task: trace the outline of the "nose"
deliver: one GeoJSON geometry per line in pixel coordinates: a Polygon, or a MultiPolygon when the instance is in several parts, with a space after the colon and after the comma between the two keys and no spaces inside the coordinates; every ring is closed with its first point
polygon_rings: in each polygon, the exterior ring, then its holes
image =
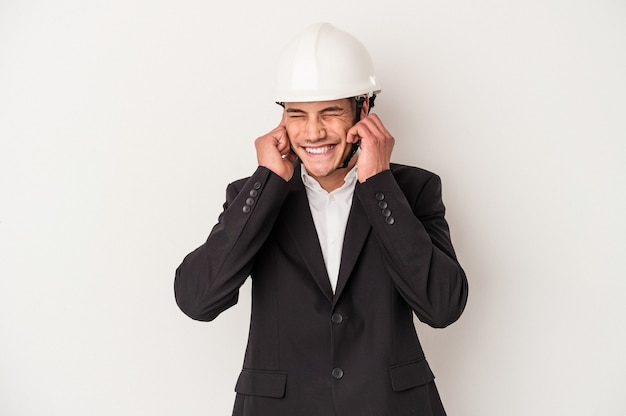
{"type": "Polygon", "coordinates": [[[306,134],[307,140],[312,141],[312,142],[317,141],[326,137],[326,131],[324,126],[322,122],[318,117],[313,116],[308,118],[306,128],[306,134]]]}

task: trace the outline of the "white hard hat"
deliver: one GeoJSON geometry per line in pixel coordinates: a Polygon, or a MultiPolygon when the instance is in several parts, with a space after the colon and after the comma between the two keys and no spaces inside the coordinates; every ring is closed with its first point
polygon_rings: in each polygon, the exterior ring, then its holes
{"type": "Polygon", "coordinates": [[[274,102],[300,102],[323,101],[380,93],[380,87],[376,79],[373,62],[368,52],[361,42],[349,34],[336,28],[328,23],[317,23],[309,27],[288,43],[278,59],[274,92],[274,102]]]}

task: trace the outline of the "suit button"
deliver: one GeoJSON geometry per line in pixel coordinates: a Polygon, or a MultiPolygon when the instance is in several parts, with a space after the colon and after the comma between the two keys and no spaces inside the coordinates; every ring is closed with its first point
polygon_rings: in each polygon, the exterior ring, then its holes
{"type": "Polygon", "coordinates": [[[394,217],[390,216],[386,218],[385,221],[388,225],[392,225],[396,222],[395,221],[394,217]]]}
{"type": "Polygon", "coordinates": [[[338,324],[342,323],[343,319],[343,316],[339,313],[334,313],[331,318],[331,320],[334,324],[338,324]]]}
{"type": "Polygon", "coordinates": [[[253,198],[247,198],[246,201],[246,205],[250,206],[254,205],[255,201],[253,198]]]}
{"type": "Polygon", "coordinates": [[[246,205],[244,205],[242,211],[245,213],[249,213],[251,210],[250,206],[246,205]]]}
{"type": "Polygon", "coordinates": [[[250,189],[249,195],[252,197],[256,197],[258,195],[258,191],[254,189],[252,189],[251,191],[250,189]]]}
{"type": "Polygon", "coordinates": [[[381,212],[384,217],[390,217],[391,215],[391,211],[388,209],[383,209],[381,212]]]}
{"type": "Polygon", "coordinates": [[[256,182],[253,184],[253,188],[256,190],[259,190],[260,189],[262,185],[261,182],[256,182]]]}
{"type": "Polygon", "coordinates": [[[376,200],[381,201],[385,199],[385,198],[384,194],[379,192],[378,194],[377,192],[375,196],[376,200]]]}
{"type": "Polygon", "coordinates": [[[332,370],[332,374],[333,378],[337,379],[337,380],[341,379],[344,375],[344,371],[340,368],[335,368],[332,370]]]}
{"type": "Polygon", "coordinates": [[[378,204],[379,208],[384,209],[385,209],[389,206],[388,205],[386,201],[380,201],[378,204]]]}

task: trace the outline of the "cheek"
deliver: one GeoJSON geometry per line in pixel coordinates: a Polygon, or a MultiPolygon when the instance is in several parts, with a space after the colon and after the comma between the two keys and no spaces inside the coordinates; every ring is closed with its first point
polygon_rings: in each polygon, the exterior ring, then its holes
{"type": "Polygon", "coordinates": [[[299,129],[292,125],[287,124],[285,127],[287,134],[290,140],[291,141],[297,138],[299,134],[300,129],[299,129]]]}
{"type": "Polygon", "coordinates": [[[339,121],[332,126],[332,128],[335,134],[339,137],[345,138],[347,136],[347,132],[352,128],[353,124],[348,120],[343,119],[339,121]]]}
{"type": "Polygon", "coordinates": [[[347,137],[347,133],[350,127],[346,127],[345,125],[339,125],[341,126],[336,126],[332,129],[328,130],[329,135],[331,134],[335,137],[341,140],[341,142],[345,142],[345,141],[347,137]]]}

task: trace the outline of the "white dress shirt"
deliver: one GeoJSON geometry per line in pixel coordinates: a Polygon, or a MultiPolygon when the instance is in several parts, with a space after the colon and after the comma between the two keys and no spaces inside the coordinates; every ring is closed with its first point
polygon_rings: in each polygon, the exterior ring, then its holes
{"type": "Polygon", "coordinates": [[[308,173],[302,164],[301,174],[318,237],[331,286],[334,294],[336,288],[346,227],[352,203],[357,176],[357,169],[356,165],[348,172],[341,187],[329,193],[312,177],[308,173]]]}

